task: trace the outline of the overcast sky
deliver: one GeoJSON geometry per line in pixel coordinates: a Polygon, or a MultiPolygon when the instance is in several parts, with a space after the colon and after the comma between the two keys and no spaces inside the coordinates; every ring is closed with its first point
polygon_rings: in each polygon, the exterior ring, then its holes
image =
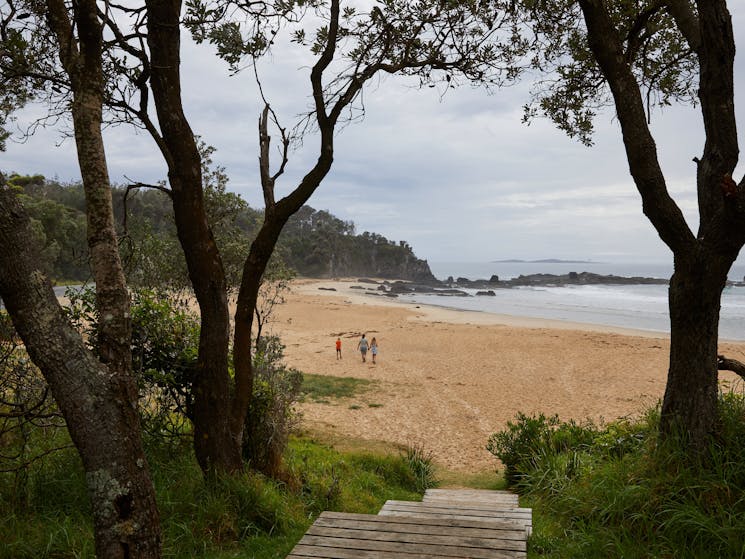
{"type": "MultiPolygon", "coordinates": [[[[550,122],[538,120],[527,126],[521,124],[522,106],[527,100],[527,87],[517,87],[490,95],[466,86],[442,96],[434,89],[419,90],[399,78],[389,77],[368,87],[364,96],[366,115],[363,121],[351,124],[337,135],[334,167],[308,204],[355,223],[358,232],[373,231],[395,241],[408,240],[417,255],[432,262],[472,262],[514,258],[531,259],[552,258],[631,262],[669,262],[672,256],[641,212],[641,200],[629,176],[619,128],[611,112],[598,117],[594,147],[586,148],[555,129],[550,122]]],[[[183,73],[186,111],[194,131],[217,150],[212,159],[228,171],[231,190],[238,192],[254,207],[261,207],[257,159],[257,120],[261,108],[251,71],[230,77],[226,67],[207,47],[194,45],[184,38],[183,73]]],[[[703,152],[703,129],[699,110],[675,108],[654,115],[652,125],[668,187],[696,231],[695,157],[703,152]]],[[[23,144],[11,142],[2,157],[3,171],[43,175],[69,182],[80,179],[72,140],[61,142],[59,132],[47,128],[23,144]]],[[[287,127],[309,103],[309,69],[297,55],[281,48],[259,66],[267,96],[287,127]]],[[[106,130],[105,138],[112,181],[123,184],[129,179],[148,183],[166,178],[165,164],[148,135],[120,128],[106,130]]],[[[317,157],[318,138],[308,137],[302,149],[294,154],[279,189],[286,193],[310,167],[317,157]]],[[[745,109],[745,63],[740,56],[736,64],[736,94],[742,147],[745,109]]],[[[745,7],[741,1],[730,1],[738,47],[745,45],[745,7]]],[[[30,108],[19,115],[21,125],[42,108],[30,108]]],[[[745,169],[741,163],[735,175],[738,181],[745,169]]]]}

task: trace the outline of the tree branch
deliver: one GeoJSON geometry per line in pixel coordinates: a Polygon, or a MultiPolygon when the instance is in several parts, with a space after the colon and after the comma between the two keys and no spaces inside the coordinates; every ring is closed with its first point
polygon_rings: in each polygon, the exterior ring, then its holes
{"type": "Polygon", "coordinates": [[[137,182],[127,185],[123,198],[123,213],[122,224],[125,237],[128,233],[128,227],[127,223],[128,217],[128,213],[127,204],[130,191],[141,188],[149,188],[161,191],[168,195],[172,200],[173,194],[171,190],[161,185],[155,185],[137,182]]]}
{"type": "Polygon", "coordinates": [[[643,42],[641,39],[641,34],[652,17],[659,12],[662,3],[656,2],[648,8],[640,13],[635,19],[627,35],[627,49],[625,54],[625,58],[628,63],[632,63],[635,55],[639,47],[643,42]]]}
{"type": "Polygon", "coordinates": [[[667,191],[666,182],[657,155],[656,145],[648,126],[639,84],[628,65],[624,60],[622,44],[603,0],[579,0],[587,26],[588,42],[609,85],[613,95],[619,121],[621,125],[630,171],[643,201],[643,210],[663,240],[674,253],[693,243],[696,239],[686,222],[682,212],[667,191]]]}
{"type": "Polygon", "coordinates": [[[311,82],[313,91],[313,95],[316,111],[316,115],[322,135],[329,133],[329,125],[324,96],[323,79],[323,73],[333,60],[336,50],[336,45],[338,36],[340,5],[339,0],[332,0],[329,27],[326,44],[322,54],[318,61],[314,65],[311,72],[311,82]]]}
{"type": "Polygon", "coordinates": [[[745,364],[737,360],[728,358],[723,355],[717,355],[717,362],[718,370],[725,370],[733,372],[738,375],[745,380],[745,364]]]}
{"type": "MultiPolygon", "coordinates": [[[[25,417],[29,415],[33,415],[35,411],[43,406],[46,402],[48,396],[49,388],[48,385],[45,389],[38,402],[29,408],[16,412],[0,412],[0,417],[5,418],[12,418],[25,417]]],[[[6,407],[12,408],[25,407],[23,404],[17,404],[0,399],[0,404],[6,407]]]]}
{"type": "Polygon", "coordinates": [[[269,104],[265,104],[259,122],[260,153],[259,157],[261,184],[266,212],[273,212],[275,204],[274,193],[274,182],[273,178],[270,174],[270,160],[269,151],[271,139],[268,133],[268,116],[270,108],[269,104]]]}
{"type": "Polygon", "coordinates": [[[697,18],[690,5],[686,0],[667,0],[665,3],[667,7],[668,11],[675,21],[680,31],[685,38],[692,50],[697,51],[701,45],[701,36],[697,18]]]}

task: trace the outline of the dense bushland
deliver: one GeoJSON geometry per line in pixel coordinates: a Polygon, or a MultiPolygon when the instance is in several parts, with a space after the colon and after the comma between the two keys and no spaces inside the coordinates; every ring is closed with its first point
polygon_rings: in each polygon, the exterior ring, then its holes
{"type": "Polygon", "coordinates": [[[719,433],[702,456],[693,456],[685,451],[684,442],[658,442],[659,409],[652,409],[638,420],[624,419],[600,426],[591,423],[563,422],[556,417],[519,415],[505,430],[491,437],[487,448],[504,463],[506,478],[525,498],[523,502],[533,507],[535,527],[530,546],[532,556],[564,558],[571,557],[619,557],[733,558],[745,556],[745,397],[742,392],[729,391],[719,395],[719,433]]]}
{"type": "MultiPolygon", "coordinates": [[[[357,235],[354,222],[341,220],[328,212],[303,206],[287,223],[280,237],[276,258],[301,275],[315,277],[367,275],[400,279],[429,280],[433,277],[426,262],[417,258],[408,243],[389,240],[380,234],[365,232],[357,235]]],[[[122,254],[130,284],[150,286],[166,283],[178,288],[190,286],[183,254],[177,238],[171,200],[163,191],[143,189],[127,191],[126,187],[115,186],[112,191],[115,213],[122,241],[122,254]]],[[[33,176],[12,175],[7,181],[21,193],[23,202],[32,219],[36,243],[50,277],[60,281],[82,282],[90,277],[85,229],[85,203],[82,184],[62,184],[39,175],[33,176]]],[[[239,195],[226,191],[227,179],[219,167],[210,175],[205,194],[207,211],[213,231],[219,244],[230,283],[237,286],[248,249],[260,226],[263,212],[250,207],[239,195]]],[[[205,146],[207,157],[214,150],[205,146]]]]}

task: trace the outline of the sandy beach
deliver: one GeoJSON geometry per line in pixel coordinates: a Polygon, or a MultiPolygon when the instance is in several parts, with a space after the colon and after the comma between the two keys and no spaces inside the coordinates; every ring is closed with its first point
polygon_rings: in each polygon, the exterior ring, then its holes
{"type": "MultiPolygon", "coordinates": [[[[365,293],[360,287],[369,287],[351,280],[296,280],[285,304],[276,308],[275,322],[270,326],[286,344],[286,363],[307,373],[368,379],[374,381],[372,388],[351,398],[327,403],[301,403],[305,427],[341,436],[406,445],[419,445],[432,452],[437,463],[451,470],[474,473],[496,469],[498,461],[484,449],[490,435],[514,418],[517,412],[557,414],[563,419],[609,420],[634,415],[657,402],[664,394],[669,344],[668,338],[649,332],[429,307],[365,293]],[[378,364],[363,363],[355,347],[362,332],[379,340],[378,364]],[[336,360],[334,341],[341,336],[343,360],[336,360]]],[[[722,343],[720,352],[745,360],[745,343],[722,343]]],[[[723,382],[737,383],[738,376],[724,371],[720,376],[723,382]]]]}

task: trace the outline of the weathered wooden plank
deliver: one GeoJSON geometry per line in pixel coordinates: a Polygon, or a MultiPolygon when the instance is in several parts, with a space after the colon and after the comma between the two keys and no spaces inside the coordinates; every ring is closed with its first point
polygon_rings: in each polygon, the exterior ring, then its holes
{"type": "Polygon", "coordinates": [[[420,502],[437,506],[461,506],[482,507],[486,507],[502,509],[515,508],[521,508],[518,503],[511,503],[503,502],[505,503],[483,502],[467,500],[436,498],[431,498],[429,499],[425,499],[420,502]]]}
{"type": "Polygon", "coordinates": [[[454,515],[496,520],[505,519],[517,519],[532,520],[532,509],[505,508],[492,508],[486,509],[467,506],[449,506],[445,507],[433,505],[426,503],[414,502],[387,501],[378,513],[382,516],[391,511],[404,512],[410,511],[418,513],[454,515]]]}
{"type": "MultiPolygon", "coordinates": [[[[382,512],[381,510],[380,515],[395,517],[403,516],[427,518],[434,516],[451,520],[473,521],[480,520],[471,516],[454,514],[450,515],[440,514],[433,515],[430,513],[406,512],[392,511],[382,512]]],[[[532,521],[527,519],[508,519],[516,524],[524,530],[526,537],[530,536],[532,533],[532,521]]]]}
{"type": "Polygon", "coordinates": [[[321,546],[316,546],[298,545],[286,559],[306,559],[310,558],[317,559],[380,559],[397,557],[401,557],[407,559],[434,559],[436,556],[424,554],[414,554],[398,555],[377,551],[340,549],[321,546]]]}
{"type": "MultiPolygon", "coordinates": [[[[465,514],[460,514],[456,512],[448,513],[435,513],[419,511],[411,509],[409,510],[396,510],[382,509],[379,513],[380,516],[408,516],[414,518],[429,518],[436,517],[451,520],[478,521],[482,521],[487,520],[487,517],[476,516],[465,514]]],[[[522,527],[532,526],[532,519],[524,517],[503,517],[495,520],[505,522],[510,522],[522,527]]]]}
{"type": "MultiPolygon", "coordinates": [[[[427,524],[435,526],[472,527],[481,527],[491,529],[500,529],[500,526],[506,525],[509,527],[513,526],[516,522],[502,520],[489,518],[479,519],[474,518],[462,519],[447,518],[443,516],[433,515],[425,516],[409,515],[399,515],[395,520],[396,523],[406,523],[421,524],[425,519],[427,524]]],[[[325,511],[318,518],[325,518],[348,517],[360,516],[364,519],[373,522],[387,522],[391,520],[382,514],[377,516],[351,513],[344,513],[325,511]]]]}
{"type": "Polygon", "coordinates": [[[380,517],[394,513],[401,515],[425,515],[426,517],[459,518],[469,518],[474,520],[504,522],[509,522],[532,523],[532,515],[528,513],[518,512],[513,512],[508,510],[498,511],[494,511],[487,513],[480,511],[449,509],[433,509],[426,507],[404,506],[396,506],[384,505],[379,512],[380,517]]]}
{"type": "Polygon", "coordinates": [[[517,495],[477,495],[469,494],[465,495],[461,493],[427,493],[425,492],[422,500],[425,501],[429,499],[445,499],[455,501],[468,501],[472,503],[512,503],[517,504],[520,500],[517,495]]]}
{"type": "Polygon", "coordinates": [[[349,513],[323,512],[290,554],[287,559],[446,559],[526,559],[526,536],[532,528],[532,511],[528,508],[520,508],[517,495],[506,491],[464,490],[435,490],[426,491],[423,502],[387,501],[378,516],[349,513]]]}
{"type": "Polygon", "coordinates": [[[518,496],[508,491],[470,490],[427,489],[424,494],[423,501],[439,499],[454,500],[466,500],[474,502],[499,503],[503,503],[518,504],[518,496]]]}
{"type": "Polygon", "coordinates": [[[454,533],[432,534],[421,534],[409,532],[353,529],[334,527],[326,527],[313,524],[305,534],[312,536],[358,540],[367,540],[382,541],[394,543],[438,545],[471,548],[501,550],[526,550],[526,540],[515,540],[465,536],[461,536],[454,533]]]}
{"type": "Polygon", "coordinates": [[[397,517],[393,519],[389,516],[376,517],[375,521],[356,518],[330,518],[322,516],[315,521],[314,526],[377,531],[404,532],[415,534],[429,534],[434,535],[449,534],[465,537],[478,537],[490,539],[504,539],[525,540],[525,534],[522,525],[511,522],[475,523],[459,520],[460,526],[454,525],[446,520],[419,517],[415,518],[397,517]],[[431,523],[434,519],[438,523],[431,523]]]}
{"type": "Polygon", "coordinates": [[[436,488],[430,488],[425,491],[432,494],[441,493],[463,493],[486,494],[499,494],[514,495],[513,491],[505,490],[489,490],[485,489],[465,488],[454,489],[436,488]]]}
{"type": "Polygon", "coordinates": [[[477,512],[488,513],[496,511],[511,511],[517,513],[527,514],[528,515],[532,513],[532,509],[528,508],[514,507],[504,507],[497,505],[492,506],[479,504],[452,504],[430,503],[410,501],[389,500],[383,505],[396,506],[413,506],[422,508],[441,509],[463,511],[467,510],[477,512]]]}
{"type": "Polygon", "coordinates": [[[343,549],[376,551],[401,555],[405,553],[422,553],[438,557],[460,558],[467,559],[510,559],[521,551],[507,550],[500,550],[455,546],[457,545],[433,545],[422,543],[395,542],[372,540],[361,540],[342,538],[330,538],[318,536],[306,535],[300,540],[300,545],[322,546],[343,549]]]}
{"type": "MultiPolygon", "coordinates": [[[[388,552],[377,550],[368,550],[335,548],[320,546],[298,545],[286,559],[304,559],[308,558],[325,559],[393,559],[397,558],[404,559],[440,559],[447,556],[436,554],[412,552],[401,553],[399,552],[388,552]]],[[[526,553],[522,552],[512,552],[512,554],[504,555],[500,555],[504,559],[526,559],[526,553]]],[[[497,558],[500,556],[493,556],[497,558]]]]}
{"type": "Polygon", "coordinates": [[[519,506],[519,502],[517,498],[495,498],[476,497],[456,495],[427,495],[425,494],[422,499],[423,502],[440,502],[467,503],[487,505],[514,506],[519,506]]]}
{"type": "Polygon", "coordinates": [[[445,508],[421,506],[424,503],[392,504],[389,500],[379,512],[379,516],[403,516],[429,518],[433,517],[451,520],[512,522],[522,527],[528,536],[532,531],[532,513],[508,509],[485,511],[476,511],[469,509],[445,508]]]}
{"type": "Polygon", "coordinates": [[[502,496],[517,497],[516,493],[506,490],[493,490],[471,489],[449,489],[429,488],[431,489],[426,489],[425,494],[431,495],[446,494],[474,495],[477,496],[495,496],[499,497],[502,496]]]}

